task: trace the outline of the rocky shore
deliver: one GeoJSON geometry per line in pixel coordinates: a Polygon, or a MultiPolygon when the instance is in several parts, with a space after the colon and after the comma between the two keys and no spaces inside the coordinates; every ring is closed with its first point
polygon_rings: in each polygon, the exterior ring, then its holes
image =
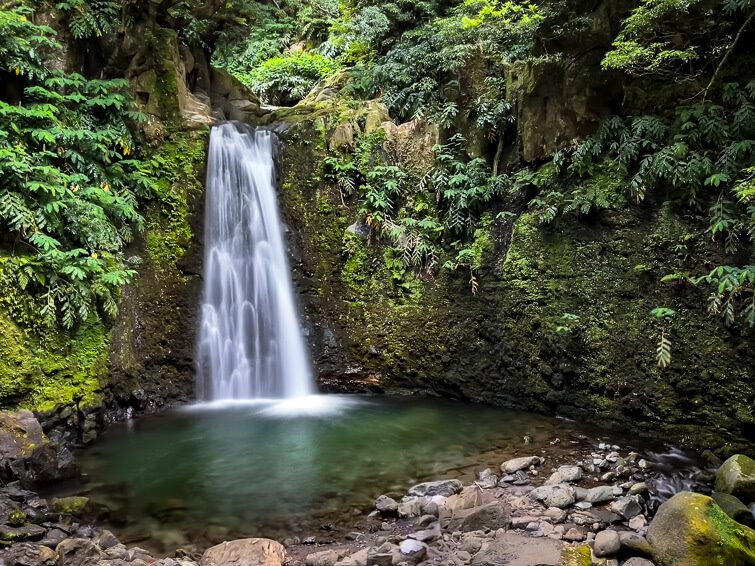
{"type": "Polygon", "coordinates": [[[714,488],[712,496],[684,491],[663,502],[653,478],[658,464],[636,452],[626,452],[616,445],[599,444],[587,458],[553,468],[542,455],[525,454],[479,473],[475,481],[467,485],[455,478],[416,484],[403,495],[387,494],[376,498],[374,511],[341,541],[289,538],[278,542],[266,539],[245,539],[226,542],[207,549],[177,549],[168,557],[157,558],[145,549],[124,546],[112,532],[97,527],[102,510],[86,497],[42,498],[36,490],[52,481],[77,473],[71,452],[47,439],[33,415],[24,411],[14,414],[0,413],[0,525],[0,566],[338,566],[461,565],[486,566],[740,566],[755,565],[755,462],[743,454],[731,457],[719,467],[714,477],[701,472],[699,480],[714,488]]]}

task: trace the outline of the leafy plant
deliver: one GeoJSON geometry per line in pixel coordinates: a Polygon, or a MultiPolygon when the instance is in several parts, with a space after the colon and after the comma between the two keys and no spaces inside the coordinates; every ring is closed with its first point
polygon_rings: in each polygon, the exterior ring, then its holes
{"type": "Polygon", "coordinates": [[[658,334],[658,345],[656,351],[656,358],[659,367],[664,368],[668,367],[671,363],[672,359],[672,345],[670,337],[670,327],[672,319],[676,316],[676,311],[672,309],[663,307],[659,307],[652,310],[651,314],[658,322],[659,329],[658,334]]]}

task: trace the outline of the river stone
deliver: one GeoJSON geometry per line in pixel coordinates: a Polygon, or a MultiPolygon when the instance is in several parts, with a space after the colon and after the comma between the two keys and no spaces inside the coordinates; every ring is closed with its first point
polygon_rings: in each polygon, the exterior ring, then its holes
{"type": "Polygon", "coordinates": [[[57,554],[50,548],[29,543],[17,543],[0,552],[0,564],[12,566],[20,565],[23,566],[55,566],[57,561],[57,554]]]}
{"type": "Polygon", "coordinates": [[[621,547],[619,534],[615,531],[611,530],[605,530],[596,534],[594,542],[594,553],[596,557],[605,557],[612,556],[618,553],[621,547]]]}
{"type": "Polygon", "coordinates": [[[647,556],[652,556],[652,548],[644,536],[643,536],[635,532],[624,531],[619,533],[620,542],[622,550],[629,554],[639,554],[647,556]]]}
{"type": "Polygon", "coordinates": [[[755,531],[736,522],[725,514],[712,498],[696,493],[682,492],[675,495],[660,506],[649,528],[647,538],[652,547],[655,561],[667,566],[741,566],[755,564],[755,531]]]}
{"type": "Polygon", "coordinates": [[[482,503],[482,495],[480,489],[473,485],[464,487],[460,493],[448,497],[442,504],[442,509],[445,515],[453,515],[464,510],[480,506],[482,503]]]}
{"type": "Polygon", "coordinates": [[[389,542],[385,542],[379,546],[369,548],[367,555],[367,566],[391,566],[394,564],[398,564],[402,559],[399,547],[389,542]]]}
{"type": "Polygon", "coordinates": [[[642,508],[639,496],[624,496],[613,502],[610,506],[611,511],[620,515],[626,519],[630,519],[642,513],[642,508]]]}
{"type": "Polygon", "coordinates": [[[527,469],[531,466],[536,466],[540,464],[540,458],[536,456],[529,456],[525,457],[521,457],[506,461],[507,462],[502,463],[500,467],[502,472],[509,474],[513,474],[518,471],[527,469]]]}
{"type": "Polygon", "coordinates": [[[548,507],[553,507],[564,508],[572,505],[575,501],[575,493],[573,488],[566,484],[561,484],[550,486],[542,486],[533,490],[529,495],[535,500],[540,501],[548,507]]]}
{"type": "Polygon", "coordinates": [[[200,566],[282,566],[285,556],[285,548],[279,543],[273,540],[258,538],[250,538],[224,542],[205,551],[200,561],[200,566]]]}
{"type": "Polygon", "coordinates": [[[511,510],[508,504],[503,501],[495,501],[476,508],[460,512],[453,516],[447,529],[451,532],[461,531],[462,532],[469,532],[488,529],[493,530],[509,528],[511,521],[511,510]]]}
{"type": "Polygon", "coordinates": [[[365,548],[343,559],[336,563],[336,566],[367,566],[367,559],[369,548],[365,548]]]}
{"type": "Polygon", "coordinates": [[[398,511],[398,503],[393,499],[385,495],[381,495],[376,499],[375,504],[376,509],[383,515],[396,515],[398,511]]]}
{"type": "Polygon", "coordinates": [[[611,501],[614,499],[613,488],[612,486],[598,486],[587,490],[584,500],[593,504],[611,501]]]}
{"type": "Polygon", "coordinates": [[[456,494],[462,491],[463,485],[461,481],[456,479],[444,480],[422,483],[414,486],[408,491],[408,495],[421,497],[428,496],[434,496],[438,495],[446,497],[456,494]]]}
{"type": "Polygon", "coordinates": [[[398,516],[402,518],[408,518],[420,516],[422,511],[422,503],[419,497],[412,497],[408,498],[404,498],[398,505],[398,516]]]}
{"type": "Polygon", "coordinates": [[[43,527],[33,524],[29,524],[19,527],[13,527],[6,525],[0,527],[0,541],[5,542],[15,542],[41,540],[48,530],[43,527]]]}
{"type": "Polygon", "coordinates": [[[739,454],[733,456],[726,460],[716,473],[715,480],[715,491],[732,495],[747,503],[755,502],[755,461],[745,455],[739,454]]]}
{"type": "Polygon", "coordinates": [[[568,465],[564,466],[560,466],[545,482],[546,485],[552,485],[578,481],[582,479],[582,470],[579,466],[573,465],[568,465]]]}
{"type": "Polygon", "coordinates": [[[561,562],[561,551],[563,547],[562,543],[548,539],[533,540],[533,538],[513,533],[506,533],[498,536],[472,558],[471,566],[530,566],[534,565],[543,566],[559,566],[561,562]]]}

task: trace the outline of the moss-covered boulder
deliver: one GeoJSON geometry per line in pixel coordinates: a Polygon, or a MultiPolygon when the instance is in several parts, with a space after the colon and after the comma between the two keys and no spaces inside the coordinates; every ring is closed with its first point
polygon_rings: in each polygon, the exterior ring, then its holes
{"type": "Polygon", "coordinates": [[[755,531],[734,521],[710,497],[690,492],[683,492],[676,495],[660,507],[648,530],[648,540],[652,547],[655,561],[663,566],[755,566],[755,531]]]}
{"type": "Polygon", "coordinates": [[[716,473],[715,489],[719,492],[732,495],[745,503],[751,503],[755,502],[755,460],[752,459],[745,455],[737,454],[726,460],[716,473]]]}
{"type": "Polygon", "coordinates": [[[742,524],[755,528],[755,517],[750,509],[740,500],[731,494],[713,491],[712,497],[715,501],[729,517],[742,524]]]}

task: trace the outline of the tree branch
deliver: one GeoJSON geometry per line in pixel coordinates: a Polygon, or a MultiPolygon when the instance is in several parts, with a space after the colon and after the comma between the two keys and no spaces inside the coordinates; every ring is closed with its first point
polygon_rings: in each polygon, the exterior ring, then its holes
{"type": "Polygon", "coordinates": [[[719,78],[722,71],[735,48],[743,35],[745,30],[755,19],[755,9],[753,9],[739,30],[734,40],[728,49],[715,71],[713,77],[704,91],[703,102],[707,99],[708,94],[719,78]]]}

